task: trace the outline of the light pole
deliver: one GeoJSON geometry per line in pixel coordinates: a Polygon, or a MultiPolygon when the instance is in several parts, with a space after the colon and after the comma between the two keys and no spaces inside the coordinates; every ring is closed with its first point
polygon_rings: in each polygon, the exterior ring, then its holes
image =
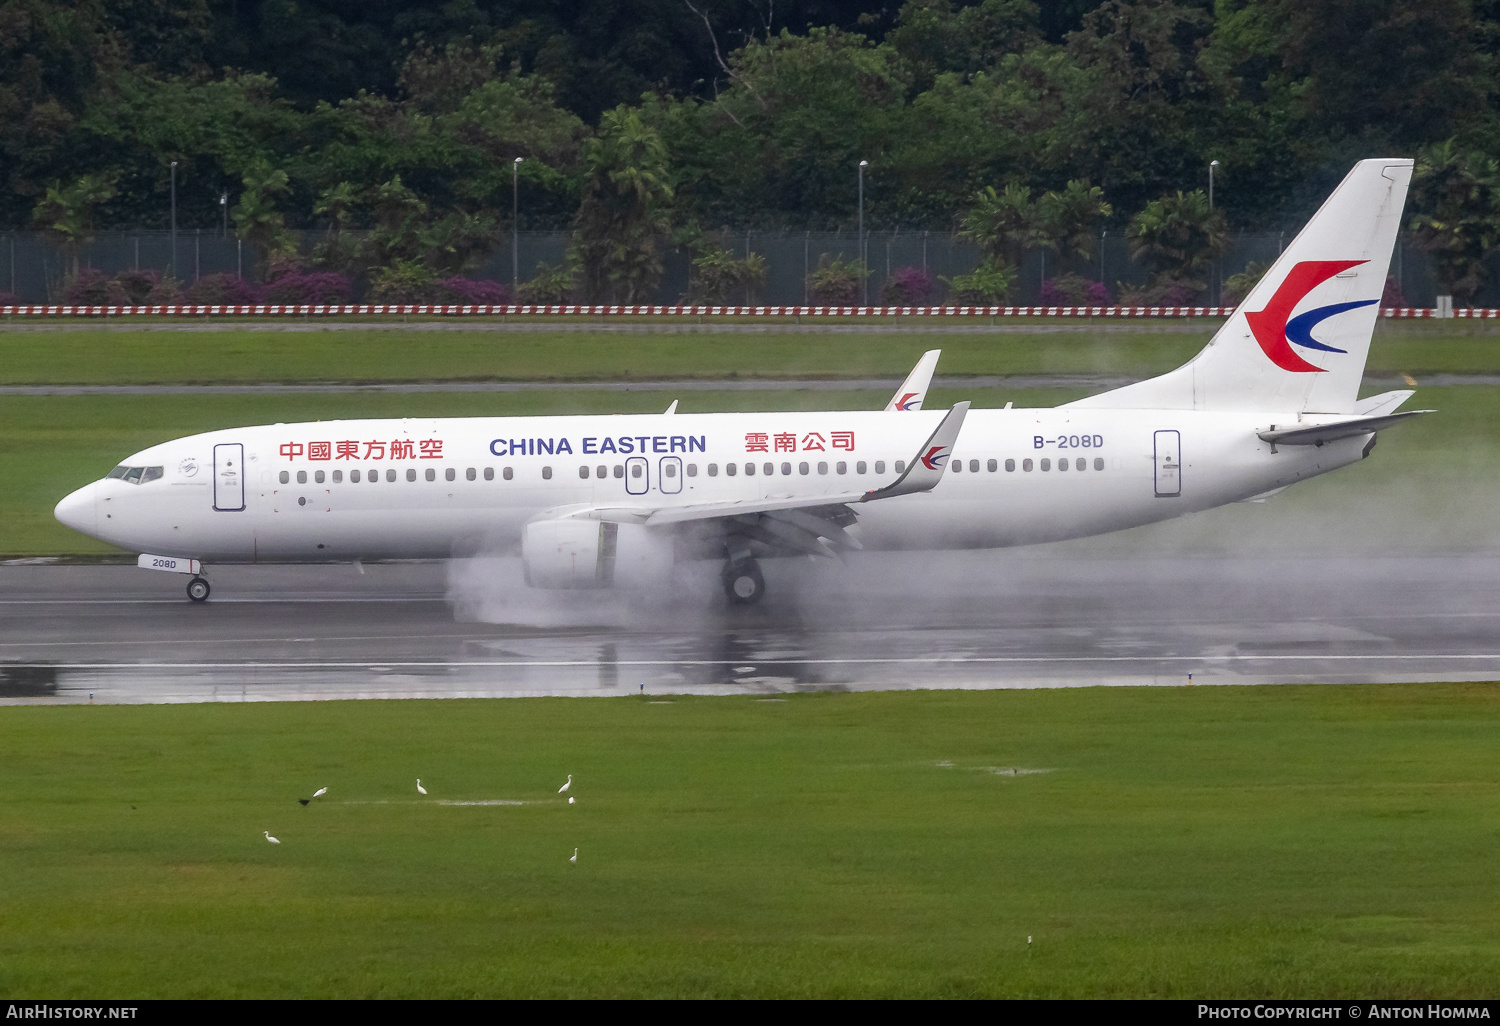
{"type": "MultiPolygon", "coordinates": [[[[1213,159],[1209,165],[1209,179],[1208,206],[1211,222],[1211,217],[1214,207],[1214,169],[1219,166],[1219,161],[1213,159]]],[[[1213,256],[1211,260],[1211,286],[1214,305],[1218,306],[1220,298],[1217,277],[1217,257],[1213,256]]]]}
{"type": "Polygon", "coordinates": [[[227,237],[227,191],[223,191],[221,195],[219,203],[221,207],[222,221],[222,237],[227,237]]]}
{"type": "Polygon", "coordinates": [[[171,203],[171,221],[170,225],[171,257],[170,264],[171,274],[174,279],[177,277],[176,254],[177,256],[176,243],[177,224],[175,184],[175,172],[178,165],[178,161],[171,161],[170,166],[171,183],[170,187],[171,203]]]}
{"type": "Polygon", "coordinates": [[[517,302],[518,284],[518,177],[519,167],[523,158],[518,156],[513,161],[513,219],[512,242],[512,259],[513,285],[512,302],[517,302]]]}
{"type": "Polygon", "coordinates": [[[863,285],[863,305],[867,307],[869,302],[868,291],[868,273],[864,237],[863,199],[864,192],[863,185],[864,173],[869,164],[868,160],[861,160],[858,166],[858,246],[863,285]]]}

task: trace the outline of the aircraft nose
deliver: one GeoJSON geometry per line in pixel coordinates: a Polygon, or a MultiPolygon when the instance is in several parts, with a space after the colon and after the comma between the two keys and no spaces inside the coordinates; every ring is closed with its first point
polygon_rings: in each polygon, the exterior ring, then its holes
{"type": "Polygon", "coordinates": [[[56,506],[54,512],[55,518],[67,527],[88,534],[93,534],[96,529],[97,509],[96,494],[97,482],[88,484],[64,497],[56,506]]]}

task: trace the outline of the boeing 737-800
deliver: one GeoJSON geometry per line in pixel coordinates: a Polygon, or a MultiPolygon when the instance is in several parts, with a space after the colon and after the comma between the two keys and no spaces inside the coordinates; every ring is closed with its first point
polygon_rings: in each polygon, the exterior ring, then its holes
{"type": "Polygon", "coordinates": [[[1013,546],[1110,532],[1268,494],[1367,457],[1380,430],[1413,413],[1394,412],[1412,392],[1391,392],[1361,400],[1358,391],[1412,171],[1411,160],[1376,159],[1359,162],[1199,355],[1167,374],[1052,409],[921,409],[938,355],[928,352],[883,412],[677,414],[641,415],[329,421],[220,430],[153,445],[59,502],[55,516],[69,527],[139,553],[142,567],[186,573],[192,600],[208,598],[202,564],[446,557],[473,551],[518,551],[532,588],[603,588],[679,559],[721,560],[727,599],[746,604],[762,597],[761,558],[836,555],[859,548],[951,549],[1013,546]]]}

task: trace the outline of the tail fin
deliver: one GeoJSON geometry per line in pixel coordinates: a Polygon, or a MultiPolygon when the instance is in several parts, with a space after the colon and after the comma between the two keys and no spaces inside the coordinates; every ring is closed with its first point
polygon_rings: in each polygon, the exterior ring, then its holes
{"type": "Polygon", "coordinates": [[[931,350],[925,352],[885,408],[886,411],[920,411],[942,350],[931,350]]]}
{"type": "Polygon", "coordinates": [[[1286,411],[1332,413],[1353,413],[1412,171],[1411,159],[1362,160],[1351,171],[1209,343],[1192,361],[1165,375],[1069,404],[1076,407],[1286,411]]]}

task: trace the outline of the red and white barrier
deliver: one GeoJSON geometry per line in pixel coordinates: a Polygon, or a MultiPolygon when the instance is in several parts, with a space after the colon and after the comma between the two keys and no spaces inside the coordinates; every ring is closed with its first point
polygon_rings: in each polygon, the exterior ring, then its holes
{"type": "MultiPolygon", "coordinates": [[[[861,318],[942,317],[1166,318],[1228,317],[1234,307],[1131,307],[1113,306],[1069,307],[1013,306],[840,307],[822,306],[499,305],[361,304],[357,305],[170,305],[148,306],[17,305],[0,307],[0,316],[109,318],[116,317],[388,317],[392,316],[479,317],[513,316],[530,317],[768,317],[861,318]]],[[[1381,310],[1382,317],[1399,319],[1438,317],[1435,308],[1387,308],[1381,310]]],[[[1454,318],[1485,319],[1500,318],[1500,309],[1453,309],[1454,318]]]]}

